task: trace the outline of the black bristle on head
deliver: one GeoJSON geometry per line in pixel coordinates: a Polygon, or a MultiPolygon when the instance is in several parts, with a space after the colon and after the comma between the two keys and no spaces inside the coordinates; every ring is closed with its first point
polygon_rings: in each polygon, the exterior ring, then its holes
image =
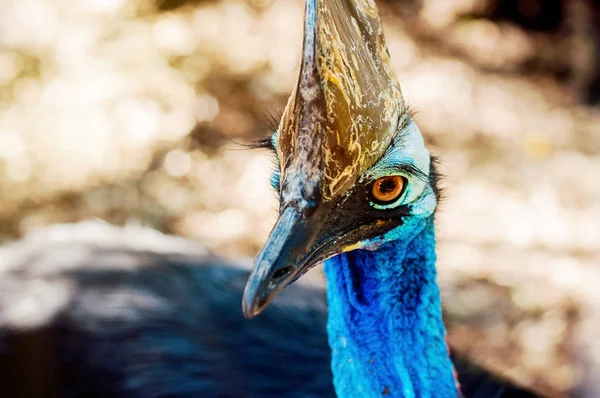
{"type": "Polygon", "coordinates": [[[261,115],[265,126],[266,133],[263,134],[258,138],[245,145],[247,147],[251,149],[262,148],[269,149],[274,151],[275,149],[272,139],[273,135],[277,131],[280,119],[281,119],[281,112],[275,111],[269,108],[264,107],[261,111],[261,115]]]}
{"type": "Polygon", "coordinates": [[[282,111],[276,111],[271,108],[263,107],[261,111],[262,118],[267,127],[269,131],[274,132],[278,130],[280,121],[282,117],[282,111]]]}
{"type": "Polygon", "coordinates": [[[261,137],[250,142],[251,143],[244,144],[247,148],[252,149],[259,149],[261,148],[273,150],[275,149],[272,142],[272,134],[269,134],[271,135],[261,137]]]}
{"type": "Polygon", "coordinates": [[[442,175],[439,171],[439,158],[431,154],[430,159],[430,173],[429,177],[431,186],[434,191],[438,205],[444,197],[444,191],[440,183],[442,179],[442,175]]]}
{"type": "Polygon", "coordinates": [[[418,110],[409,103],[407,101],[406,106],[406,111],[413,120],[415,119],[415,117],[419,112],[419,110],[418,110]]]}
{"type": "Polygon", "coordinates": [[[411,119],[414,121],[414,116],[418,113],[410,104],[406,104],[406,108],[404,113],[400,120],[399,124],[397,127],[398,132],[391,144],[391,146],[395,146],[399,143],[403,143],[409,132],[405,128],[411,119]],[[408,114],[408,117],[405,115],[408,114]]]}

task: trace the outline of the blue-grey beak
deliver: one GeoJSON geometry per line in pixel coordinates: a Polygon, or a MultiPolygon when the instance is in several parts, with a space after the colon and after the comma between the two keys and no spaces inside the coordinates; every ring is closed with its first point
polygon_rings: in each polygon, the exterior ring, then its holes
{"type": "Polygon", "coordinates": [[[319,228],[313,222],[315,213],[308,217],[305,210],[288,206],[281,214],[261,252],[256,257],[254,267],[246,286],[244,293],[242,306],[245,317],[250,318],[260,313],[275,296],[285,287],[307,271],[320,260],[314,254],[315,241],[319,228]]]}

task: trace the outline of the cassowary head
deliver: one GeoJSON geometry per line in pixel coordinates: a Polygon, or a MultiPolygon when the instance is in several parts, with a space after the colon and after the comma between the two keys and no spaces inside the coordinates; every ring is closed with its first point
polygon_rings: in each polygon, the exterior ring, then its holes
{"type": "Polygon", "coordinates": [[[430,175],[431,161],[420,131],[410,116],[390,61],[378,12],[373,0],[306,0],[304,37],[301,67],[297,84],[289,99],[277,131],[271,141],[279,163],[271,181],[280,196],[280,216],[258,258],[245,290],[243,304],[244,313],[248,318],[258,314],[279,291],[321,261],[341,253],[357,249],[374,249],[384,242],[403,238],[406,221],[412,218],[424,218],[432,214],[436,205],[436,195],[430,175]]]}

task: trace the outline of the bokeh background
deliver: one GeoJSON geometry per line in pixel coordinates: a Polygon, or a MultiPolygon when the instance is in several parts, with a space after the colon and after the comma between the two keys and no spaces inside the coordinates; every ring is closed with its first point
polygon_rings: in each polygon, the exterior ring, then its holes
{"type": "MultiPolygon", "coordinates": [[[[253,256],[264,242],[276,215],[276,201],[267,181],[272,163],[267,153],[241,146],[269,133],[269,120],[277,119],[295,82],[301,49],[303,0],[1,0],[0,5],[0,242],[7,243],[43,226],[97,217],[118,225],[134,222],[197,240],[227,257],[253,256]]],[[[378,2],[395,68],[432,152],[440,156],[446,197],[438,213],[439,269],[451,344],[492,369],[553,396],[568,396],[587,389],[589,396],[600,396],[600,209],[600,7],[592,0],[390,0],[378,2]]]]}

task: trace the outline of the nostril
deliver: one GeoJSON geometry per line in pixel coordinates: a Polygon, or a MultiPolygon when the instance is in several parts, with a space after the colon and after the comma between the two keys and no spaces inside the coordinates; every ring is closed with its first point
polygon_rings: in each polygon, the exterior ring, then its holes
{"type": "Polygon", "coordinates": [[[273,278],[274,280],[278,280],[292,273],[293,266],[288,266],[277,269],[273,274],[273,278]]]}

